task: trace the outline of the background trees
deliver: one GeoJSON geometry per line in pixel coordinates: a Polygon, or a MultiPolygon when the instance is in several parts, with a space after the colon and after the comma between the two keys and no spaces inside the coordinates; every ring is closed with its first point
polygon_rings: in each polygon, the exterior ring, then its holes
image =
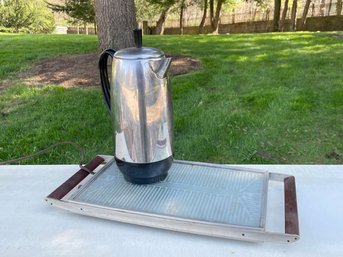
{"type": "Polygon", "coordinates": [[[299,30],[303,30],[304,28],[304,27],[306,20],[308,12],[310,6],[311,0],[306,0],[305,6],[303,12],[302,16],[300,20],[299,27],[298,25],[299,30]]]}
{"type": "Polygon", "coordinates": [[[220,20],[220,16],[223,4],[229,1],[225,0],[204,0],[202,1],[197,4],[203,7],[203,14],[199,27],[199,33],[202,33],[205,23],[207,17],[207,13],[209,9],[209,16],[211,28],[213,33],[218,33],[219,26],[220,20]]]}
{"type": "Polygon", "coordinates": [[[161,14],[161,11],[150,3],[149,0],[135,0],[136,13],[136,17],[137,21],[141,22],[146,21],[150,21],[161,14]]]}
{"type": "Polygon", "coordinates": [[[291,31],[295,31],[296,29],[296,23],[297,7],[297,0],[293,0],[293,2],[291,10],[291,31]]]}
{"type": "Polygon", "coordinates": [[[42,0],[5,0],[0,6],[0,26],[7,28],[8,31],[20,32],[39,33],[49,33],[53,31],[55,23],[53,15],[47,7],[46,3],[42,0]]]}
{"type": "Polygon", "coordinates": [[[279,22],[280,18],[281,4],[281,0],[274,0],[274,9],[273,26],[273,31],[279,31],[279,22]]]}
{"type": "MultiPolygon", "coordinates": [[[[342,0],[329,0],[328,9],[325,5],[325,0],[321,0],[320,4],[311,0],[132,0],[124,2],[124,6],[120,6],[116,0],[98,0],[96,9],[102,9],[98,13],[98,20],[106,19],[112,28],[115,24],[109,20],[114,19],[120,21],[120,26],[136,27],[138,21],[149,21],[149,27],[144,31],[156,34],[163,34],[165,23],[168,22],[168,27],[179,27],[180,34],[183,34],[183,26],[199,26],[198,32],[203,33],[206,25],[206,33],[218,33],[220,23],[230,23],[274,20],[272,26],[273,31],[301,30],[306,28],[305,23],[308,15],[319,16],[335,15],[340,16],[342,12],[342,0]],[[101,11],[105,16],[110,13],[121,17],[101,17],[101,11]],[[336,3],[336,9],[330,12],[331,8],[336,3]],[[301,11],[302,17],[297,22],[301,11]]],[[[88,33],[87,24],[94,23],[95,33],[97,29],[95,19],[95,0],[0,0],[0,31],[11,30],[16,32],[23,31],[35,33],[53,31],[53,17],[46,7],[46,2],[53,11],[66,13],[70,17],[69,23],[76,25],[79,32],[79,25],[83,24],[85,33],[88,33]]],[[[268,21],[267,29],[271,28],[268,21]]],[[[107,26],[105,20],[102,25],[107,26]]],[[[63,19],[61,24],[66,25],[63,19]]]]}
{"type": "MultiPolygon", "coordinates": [[[[198,6],[196,7],[203,9],[202,19],[199,25],[199,33],[202,33],[207,19],[211,20],[210,21],[211,29],[213,33],[217,33],[219,28],[220,20],[220,16],[223,8],[225,4],[229,5],[233,4],[237,0],[164,0],[160,1],[156,0],[146,0],[146,2],[151,9],[158,10],[159,15],[158,16],[154,33],[157,34],[163,34],[165,21],[170,13],[174,15],[178,15],[179,19],[180,34],[183,34],[184,18],[184,14],[187,8],[198,6]]],[[[138,8],[143,0],[136,0],[136,6],[139,2],[138,8]]]]}
{"type": "Polygon", "coordinates": [[[157,35],[163,34],[164,30],[164,25],[168,15],[168,13],[173,6],[177,1],[178,0],[164,0],[160,1],[156,0],[146,0],[146,4],[148,4],[149,8],[156,10],[159,14],[160,13],[159,17],[156,23],[155,34],[159,34],[157,35]]]}
{"type": "MultiPolygon", "coordinates": [[[[72,19],[72,23],[77,24],[80,22],[83,23],[84,27],[85,34],[88,34],[88,30],[87,23],[91,23],[95,24],[95,17],[94,0],[65,0],[64,4],[58,4],[48,3],[49,8],[56,12],[64,12],[69,15],[72,19]]],[[[96,29],[96,25],[94,25],[95,30],[96,29]]]]}

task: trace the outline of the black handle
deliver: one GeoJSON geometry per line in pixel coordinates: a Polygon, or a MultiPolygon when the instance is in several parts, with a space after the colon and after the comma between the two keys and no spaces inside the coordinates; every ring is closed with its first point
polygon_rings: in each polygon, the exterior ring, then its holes
{"type": "Polygon", "coordinates": [[[134,36],[135,44],[137,48],[141,48],[142,46],[142,29],[136,29],[132,30],[134,31],[134,36]]]}
{"type": "Polygon", "coordinates": [[[99,68],[100,72],[101,84],[104,96],[108,110],[109,111],[111,110],[110,95],[110,85],[108,77],[107,66],[107,61],[109,56],[113,57],[115,53],[115,50],[111,49],[108,49],[101,53],[99,61],[99,68]]]}

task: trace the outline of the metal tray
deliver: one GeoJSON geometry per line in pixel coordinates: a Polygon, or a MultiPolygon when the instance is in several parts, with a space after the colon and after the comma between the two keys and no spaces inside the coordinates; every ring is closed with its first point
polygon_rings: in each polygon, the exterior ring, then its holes
{"type": "Polygon", "coordinates": [[[94,175],[81,169],[48,196],[45,200],[51,205],[63,208],[80,214],[118,221],[183,232],[219,237],[252,241],[268,241],[293,242],[299,239],[298,218],[294,177],[250,169],[246,169],[221,165],[183,161],[174,161],[174,162],[165,181],[158,183],[146,185],[135,185],[125,181],[112,156],[98,156],[85,166],[90,170],[94,171],[94,175]],[[267,232],[266,227],[268,188],[270,181],[277,181],[284,182],[284,210],[283,214],[285,226],[284,232],[267,232]],[[97,167],[105,161],[108,162],[103,166],[97,167]]]}

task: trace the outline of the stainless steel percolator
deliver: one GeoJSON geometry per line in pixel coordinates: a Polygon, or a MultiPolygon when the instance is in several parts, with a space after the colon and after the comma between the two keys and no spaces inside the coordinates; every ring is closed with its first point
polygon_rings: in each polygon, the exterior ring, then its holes
{"type": "Polygon", "coordinates": [[[99,63],[101,83],[107,106],[112,117],[116,163],[127,181],[140,184],[154,183],[165,179],[173,159],[172,143],[173,123],[171,88],[168,72],[171,62],[171,58],[166,58],[164,53],[160,49],[142,47],[142,31],[138,29],[134,31],[136,47],[128,48],[117,51],[110,49],[104,51],[100,57],[99,63]],[[108,56],[113,57],[110,80],[108,79],[107,66],[108,56]]]}

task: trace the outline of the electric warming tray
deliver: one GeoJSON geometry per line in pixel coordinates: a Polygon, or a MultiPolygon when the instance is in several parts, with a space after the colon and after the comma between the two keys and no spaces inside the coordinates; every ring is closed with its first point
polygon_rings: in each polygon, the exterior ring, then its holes
{"type": "Polygon", "coordinates": [[[116,165],[113,156],[98,156],[87,164],[88,171],[81,169],[45,198],[50,205],[66,209],[75,213],[128,223],[171,230],[210,236],[251,241],[272,241],[290,243],[299,239],[299,233],[295,181],[294,177],[270,172],[214,164],[183,161],[174,161],[167,178],[162,182],[146,185],[136,185],[126,182],[116,165]],[[278,184],[283,188],[282,193],[285,197],[278,200],[282,204],[283,210],[277,215],[282,222],[281,231],[269,231],[266,227],[267,209],[268,195],[271,183],[278,184]],[[93,175],[88,172],[95,171],[93,175]]]}

